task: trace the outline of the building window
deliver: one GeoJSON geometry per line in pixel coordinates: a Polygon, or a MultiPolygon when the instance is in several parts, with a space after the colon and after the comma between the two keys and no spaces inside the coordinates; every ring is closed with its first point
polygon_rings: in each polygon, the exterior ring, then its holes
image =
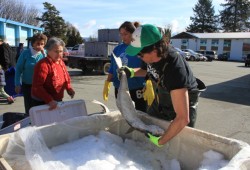
{"type": "Polygon", "coordinates": [[[219,44],[219,40],[217,39],[212,39],[212,46],[217,46],[217,48],[219,44]]]}
{"type": "Polygon", "coordinates": [[[231,40],[224,40],[223,51],[226,52],[230,52],[231,46],[231,40]]]}
{"type": "Polygon", "coordinates": [[[205,39],[201,39],[200,42],[200,50],[206,50],[207,40],[205,39]]]}
{"type": "Polygon", "coordinates": [[[206,46],[207,44],[207,40],[205,39],[201,39],[200,42],[200,46],[206,46]]]}
{"type": "Polygon", "coordinates": [[[244,39],[243,42],[243,50],[242,48],[243,53],[243,57],[246,57],[247,54],[250,54],[250,39],[244,39]]]}
{"type": "Polygon", "coordinates": [[[187,49],[188,45],[188,39],[182,39],[181,44],[181,49],[187,49]]]}
{"type": "Polygon", "coordinates": [[[15,32],[15,26],[10,24],[6,24],[6,40],[10,46],[16,46],[16,44],[15,39],[16,41],[15,32]]]}
{"type": "Polygon", "coordinates": [[[212,39],[211,50],[216,51],[218,51],[219,41],[218,39],[212,39]]]}

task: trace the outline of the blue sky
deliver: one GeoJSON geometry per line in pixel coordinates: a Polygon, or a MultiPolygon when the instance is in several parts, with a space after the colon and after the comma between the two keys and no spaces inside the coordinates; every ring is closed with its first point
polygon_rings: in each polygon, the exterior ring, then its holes
{"type": "MultiPolygon", "coordinates": [[[[97,30],[105,28],[117,28],[125,21],[138,21],[142,24],[148,23],[153,24],[159,26],[163,26],[171,25],[173,34],[175,34],[184,31],[186,27],[190,24],[190,16],[193,16],[193,12],[192,8],[197,4],[198,0],[154,0],[156,1],[148,0],[122,0],[124,1],[116,0],[50,0],[46,2],[48,2],[55,6],[60,13],[64,20],[69,22],[75,26],[80,32],[82,37],[97,36],[97,30]]],[[[23,3],[37,7],[41,13],[44,12],[43,5],[44,0],[23,0],[23,3]]],[[[213,0],[212,3],[215,8],[215,12],[217,15],[222,8],[219,4],[225,3],[225,0],[213,0]]]]}

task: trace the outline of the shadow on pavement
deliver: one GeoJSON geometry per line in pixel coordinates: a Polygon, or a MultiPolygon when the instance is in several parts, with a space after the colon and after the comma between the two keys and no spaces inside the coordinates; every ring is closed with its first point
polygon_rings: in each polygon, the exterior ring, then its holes
{"type": "Polygon", "coordinates": [[[95,71],[84,73],[80,70],[70,70],[68,71],[71,77],[72,75],[72,77],[79,76],[107,76],[101,73],[102,72],[95,71]]]}
{"type": "Polygon", "coordinates": [[[0,105],[9,105],[7,101],[8,100],[1,97],[0,98],[0,105]]]}
{"type": "Polygon", "coordinates": [[[243,65],[237,66],[238,67],[243,68],[250,69],[250,67],[246,67],[243,62],[243,65]]]}
{"type": "Polygon", "coordinates": [[[242,77],[221,83],[213,85],[207,86],[207,90],[205,92],[201,93],[201,97],[206,98],[233,103],[245,105],[250,106],[250,74],[242,77]]]}

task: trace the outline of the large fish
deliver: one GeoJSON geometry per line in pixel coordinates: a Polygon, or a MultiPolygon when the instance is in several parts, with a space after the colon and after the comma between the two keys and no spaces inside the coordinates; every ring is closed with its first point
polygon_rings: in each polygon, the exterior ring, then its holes
{"type": "MultiPolygon", "coordinates": [[[[163,135],[164,132],[165,131],[158,126],[154,125],[148,125],[143,122],[138,116],[138,114],[136,110],[133,102],[130,95],[128,87],[127,79],[126,75],[124,71],[122,71],[121,74],[120,82],[120,86],[118,90],[118,93],[116,101],[117,106],[123,116],[127,122],[132,128],[144,133],[148,133],[148,132],[154,135],[160,136],[163,135]]],[[[117,64],[118,68],[122,68],[121,59],[117,57],[113,54],[114,57],[117,64]]]]}

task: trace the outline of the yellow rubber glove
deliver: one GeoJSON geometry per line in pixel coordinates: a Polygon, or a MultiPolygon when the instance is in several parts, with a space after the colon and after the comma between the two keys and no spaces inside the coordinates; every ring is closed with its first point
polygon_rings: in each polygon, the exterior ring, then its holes
{"type": "Polygon", "coordinates": [[[105,102],[106,100],[107,102],[109,93],[110,87],[111,85],[109,81],[105,80],[105,82],[103,90],[103,98],[105,102]]]}
{"type": "Polygon", "coordinates": [[[145,89],[143,95],[145,102],[146,100],[149,107],[153,102],[155,97],[155,96],[153,87],[152,82],[151,80],[147,80],[146,82],[145,89]]]}

